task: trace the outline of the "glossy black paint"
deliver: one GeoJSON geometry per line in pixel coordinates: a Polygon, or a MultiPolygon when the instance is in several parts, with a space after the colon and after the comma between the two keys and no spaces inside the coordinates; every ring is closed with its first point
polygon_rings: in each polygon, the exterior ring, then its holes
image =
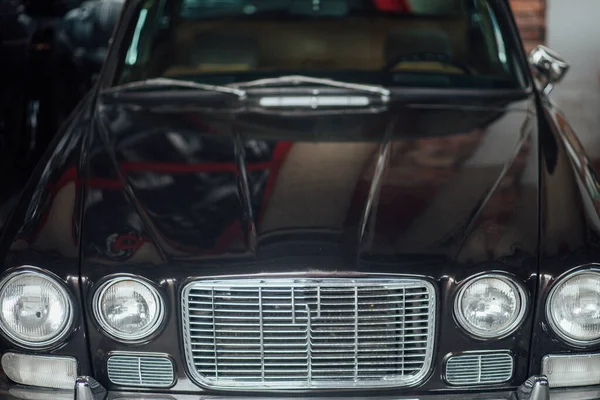
{"type": "MultiPolygon", "coordinates": [[[[546,298],[558,278],[572,271],[597,266],[600,259],[599,242],[600,226],[599,222],[600,211],[599,196],[598,160],[591,160],[588,156],[565,117],[547,98],[541,100],[547,123],[547,129],[543,131],[542,141],[545,145],[541,159],[541,194],[543,201],[540,211],[542,222],[540,229],[541,236],[539,282],[540,298],[546,298]]],[[[550,353],[558,354],[562,353],[579,352],[597,353],[600,349],[599,345],[579,347],[564,343],[550,330],[545,313],[545,304],[539,301],[536,312],[538,323],[533,333],[534,345],[531,352],[531,362],[533,366],[540,365],[544,355],[550,353]]]]}
{"type": "MultiPolygon", "coordinates": [[[[82,305],[79,265],[79,255],[78,208],[76,204],[80,201],[81,189],[72,185],[61,191],[56,191],[55,186],[64,172],[74,165],[79,165],[81,148],[86,122],[90,120],[89,101],[84,101],[78,108],[76,114],[71,118],[62,134],[57,137],[52,144],[53,151],[46,155],[34,173],[22,196],[26,201],[19,202],[2,234],[0,241],[0,251],[2,255],[2,268],[5,275],[19,267],[28,265],[35,266],[51,271],[63,281],[69,291],[76,306],[74,327],[66,342],[43,352],[72,356],[78,359],[81,374],[91,373],[88,351],[87,334],[85,330],[82,305]]],[[[29,351],[13,344],[4,338],[0,343],[0,352],[11,350],[28,353],[29,351]]]]}
{"type": "Polygon", "coordinates": [[[466,109],[449,105],[396,104],[380,114],[284,117],[242,112],[232,122],[226,113],[188,111],[165,113],[132,107],[134,99],[104,102],[96,120],[94,140],[105,143],[92,146],[88,158],[87,187],[83,223],[82,276],[88,278],[82,294],[88,305],[97,282],[110,274],[135,273],[151,279],[164,293],[169,311],[164,330],[151,342],[135,346],[116,343],[101,333],[91,317],[87,321],[95,375],[105,382],[104,356],[111,351],[126,350],[167,352],[175,358],[180,378],[174,390],[199,390],[185,376],[186,365],[180,346],[179,291],[190,279],[207,276],[273,274],[331,274],[354,275],[365,273],[426,276],[435,281],[440,295],[437,355],[431,379],[418,390],[448,389],[440,379],[443,356],[452,352],[493,348],[513,350],[518,357],[515,385],[526,378],[531,312],[519,332],[495,343],[470,339],[453,322],[452,300],[461,281],[475,274],[495,270],[510,274],[527,286],[531,294],[535,289],[537,234],[537,165],[535,115],[529,111],[530,97],[503,107],[466,109]],[[507,211],[506,199],[513,204],[507,211]]]}
{"type": "MultiPolygon", "coordinates": [[[[53,271],[64,281],[79,307],[77,326],[65,344],[49,352],[78,357],[82,374],[91,374],[110,390],[122,389],[107,382],[105,357],[114,350],[165,352],[174,358],[178,377],[173,393],[199,393],[203,390],[189,380],[181,342],[180,289],[192,279],[216,276],[284,274],[357,276],[365,273],[424,276],[435,283],[438,293],[437,335],[434,361],[428,379],[419,387],[377,392],[380,394],[506,390],[515,387],[540,370],[541,357],[549,353],[585,350],[564,345],[548,330],[543,309],[545,298],[555,278],[580,265],[597,262],[598,186],[578,184],[587,181],[597,182],[593,166],[560,113],[537,88],[514,95],[433,96],[408,98],[405,93],[395,91],[387,108],[363,113],[305,113],[301,115],[268,114],[224,104],[216,110],[212,95],[177,99],[178,107],[167,108],[166,96],[88,96],[56,139],[37,170],[0,241],[3,270],[30,264],[53,271]],[[151,340],[135,345],[119,343],[104,335],[92,317],[90,303],[95,289],[106,276],[138,274],[153,282],[164,296],[168,313],[163,327],[151,340]],[[469,277],[491,271],[511,276],[526,288],[530,299],[525,320],[516,332],[500,340],[484,341],[470,337],[454,322],[453,301],[459,287],[469,277]],[[510,350],[517,359],[513,381],[483,388],[452,388],[442,380],[442,365],[449,353],[495,349],[510,350]]],[[[0,339],[0,351],[19,348],[0,339]]],[[[109,59],[105,73],[108,82],[115,59],[109,59]]],[[[123,16],[125,22],[135,6],[131,2],[123,16]]]]}
{"type": "MultiPolygon", "coordinates": [[[[531,97],[494,107],[395,103],[386,112],[373,114],[287,117],[240,113],[233,122],[220,115],[203,111],[163,113],[131,107],[133,100],[102,99],[103,104],[86,135],[66,141],[83,151],[56,168],[41,194],[53,198],[37,214],[47,213],[46,222],[32,225],[29,241],[20,252],[14,243],[11,253],[28,255],[40,245],[75,259],[80,251],[83,302],[94,374],[105,384],[104,357],[112,351],[129,350],[171,353],[176,362],[179,378],[174,391],[199,391],[186,377],[186,366],[180,346],[179,290],[191,278],[240,274],[363,274],[425,275],[436,282],[439,296],[438,340],[432,374],[427,383],[413,391],[450,390],[441,379],[443,358],[449,353],[472,350],[509,349],[517,355],[517,371],[514,381],[500,387],[515,386],[527,377],[532,311],[516,334],[490,343],[471,338],[455,325],[452,308],[454,295],[464,278],[491,270],[512,275],[534,295],[537,265],[537,130],[531,97]],[[153,341],[137,345],[120,344],[105,336],[93,320],[89,306],[94,289],[107,275],[135,273],[152,280],[163,292],[169,312],[165,326],[153,341]],[[69,226],[43,241],[45,230],[62,214],[70,217],[69,226]],[[77,210],[83,211],[81,225],[76,218],[77,210]],[[77,243],[80,226],[82,241],[77,243]]],[[[73,132],[86,132],[86,125],[73,124],[73,132]]],[[[13,263],[43,265],[39,260],[13,263]]],[[[56,353],[69,354],[65,348],[56,353]]]]}

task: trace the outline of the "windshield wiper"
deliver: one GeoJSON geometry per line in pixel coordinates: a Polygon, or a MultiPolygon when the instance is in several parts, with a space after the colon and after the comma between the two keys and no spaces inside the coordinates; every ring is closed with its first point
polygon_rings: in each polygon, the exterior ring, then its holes
{"type": "MultiPolygon", "coordinates": [[[[290,75],[231,84],[227,86],[222,86],[198,83],[192,81],[167,78],[154,78],[141,81],[136,81],[113,87],[102,90],[102,94],[118,94],[124,92],[139,90],[144,90],[158,88],[177,88],[206,91],[210,91],[233,95],[237,96],[241,100],[245,100],[247,96],[246,88],[274,85],[289,85],[312,84],[363,92],[374,94],[381,96],[381,100],[384,104],[389,101],[390,91],[380,86],[372,85],[359,84],[322,78],[316,78],[298,75],[290,75]]],[[[361,104],[352,104],[356,106],[361,104]]]]}
{"type": "Polygon", "coordinates": [[[132,82],[106,89],[101,92],[104,94],[116,94],[133,90],[140,90],[156,88],[177,88],[216,92],[233,95],[237,96],[240,100],[246,99],[246,91],[244,90],[226,86],[221,86],[197,83],[192,81],[172,79],[168,78],[154,78],[141,81],[132,82]]]}
{"type": "Polygon", "coordinates": [[[372,85],[359,84],[322,78],[317,78],[298,75],[289,75],[273,78],[269,78],[245,82],[228,85],[231,87],[252,88],[250,87],[265,86],[283,84],[297,85],[302,84],[315,84],[338,88],[346,89],[356,91],[371,93],[380,95],[383,102],[388,102],[390,95],[390,91],[380,86],[372,85]]]}

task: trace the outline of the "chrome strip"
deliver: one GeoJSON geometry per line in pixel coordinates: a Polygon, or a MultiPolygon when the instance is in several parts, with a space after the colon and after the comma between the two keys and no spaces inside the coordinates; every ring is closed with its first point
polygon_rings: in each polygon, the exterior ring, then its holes
{"type": "MultiPolygon", "coordinates": [[[[422,279],[414,278],[284,278],[263,278],[202,280],[189,283],[182,289],[182,306],[183,336],[187,365],[191,378],[203,387],[214,389],[247,390],[335,388],[404,387],[417,385],[425,379],[431,367],[435,334],[436,291],[432,284],[422,279]],[[333,317],[329,316],[327,321],[319,323],[327,327],[319,331],[318,308],[322,306],[324,289],[358,293],[362,289],[388,292],[380,303],[371,306],[380,318],[385,317],[381,323],[366,322],[372,325],[394,325],[392,332],[383,339],[394,355],[380,354],[373,356],[372,351],[382,351],[379,337],[369,337],[365,339],[368,355],[364,365],[368,371],[359,379],[344,375],[347,370],[331,368],[337,363],[321,362],[320,369],[321,376],[317,381],[314,377],[315,371],[314,355],[315,340],[344,340],[337,335],[354,333],[341,327],[355,329],[355,320],[337,323],[337,328],[330,322],[333,317]],[[298,369],[290,375],[265,377],[265,344],[264,319],[256,316],[264,311],[264,293],[269,290],[287,294],[282,303],[270,304],[269,313],[282,313],[274,317],[264,317],[282,321],[283,331],[283,337],[275,340],[286,339],[288,334],[293,339],[299,340],[301,331],[306,336],[306,343],[300,352],[298,343],[292,344],[294,353],[305,354],[298,365],[306,370],[304,379],[298,369]],[[223,340],[235,340],[229,343],[232,361],[227,362],[232,365],[219,366],[217,362],[225,356],[214,354],[215,338],[219,337],[219,329],[214,322],[215,309],[232,312],[232,316],[221,314],[220,321],[226,321],[228,328],[220,328],[228,336],[223,340]],[[194,358],[202,350],[214,353],[202,358],[216,363],[204,367],[211,370],[211,378],[201,374],[194,358]],[[395,359],[398,367],[391,372],[386,363],[385,372],[381,372],[381,364],[371,360],[383,357],[395,359]],[[252,368],[245,379],[241,379],[236,366],[260,368],[260,377],[252,376],[252,368]],[[405,352],[415,351],[405,346],[405,342],[420,352],[416,361],[407,361],[405,352]],[[260,346],[256,348],[260,361],[252,358],[255,348],[246,340],[261,339],[260,346]],[[415,296],[408,304],[414,303],[412,314],[407,314],[406,296],[415,296]],[[190,311],[190,292],[197,290],[195,304],[194,310],[190,311]],[[288,330],[293,318],[304,325],[293,331],[288,330]],[[247,355],[248,363],[239,360],[239,352],[247,351],[248,346],[252,349],[247,355]],[[248,317],[239,315],[240,304],[253,314],[248,317]],[[420,324],[418,328],[406,328],[410,321],[420,324]],[[218,296],[227,300],[221,301],[215,300],[215,291],[224,293],[218,296]],[[249,298],[230,292],[243,290],[249,298]],[[247,330],[246,325],[258,328],[260,332],[247,330]],[[232,332],[232,327],[244,333],[240,336],[232,332]],[[409,335],[400,332],[418,329],[409,335]],[[394,349],[395,344],[402,344],[402,349],[394,349]],[[338,371],[343,377],[330,376],[338,371]],[[231,368],[230,376],[221,376],[231,368]],[[314,303],[318,293],[321,303],[314,303]],[[192,340],[192,329],[198,337],[192,340]],[[299,298],[309,299],[305,305],[299,298]],[[300,308],[305,308],[307,313],[301,312],[300,308]],[[294,313],[289,309],[293,303],[294,313]],[[295,293],[294,299],[290,298],[291,293],[295,293]],[[192,328],[191,317],[195,318],[192,328]],[[247,304],[248,299],[256,300],[247,304]],[[315,337],[315,332],[322,336],[315,337]],[[309,294],[302,295],[303,290],[309,294]],[[389,314],[390,310],[397,314],[389,314]],[[412,342],[406,340],[411,337],[412,342]]],[[[334,314],[340,303],[328,303],[334,314]]],[[[353,307],[342,312],[355,315],[353,307]]],[[[376,332],[368,336],[379,335],[378,328],[371,328],[376,332]]],[[[342,347],[341,354],[345,360],[347,353],[342,347]]],[[[279,344],[275,353],[286,353],[280,350],[279,344]]],[[[321,307],[321,313],[326,315],[327,311],[321,307]]],[[[324,358],[328,357],[328,351],[324,351],[324,358]]],[[[271,366],[271,372],[279,367],[271,366]]],[[[283,368],[291,368],[287,363],[283,368]]],[[[361,305],[370,304],[368,300],[361,305]]],[[[363,308],[361,312],[370,312],[363,308]]]]}

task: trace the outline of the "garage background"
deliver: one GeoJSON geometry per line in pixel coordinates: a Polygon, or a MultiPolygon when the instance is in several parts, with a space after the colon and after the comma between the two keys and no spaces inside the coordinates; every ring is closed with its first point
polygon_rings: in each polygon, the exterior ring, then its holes
{"type": "Polygon", "coordinates": [[[566,115],[596,168],[600,167],[600,44],[597,39],[600,35],[600,25],[597,20],[600,15],[600,0],[509,0],[520,28],[527,52],[538,44],[544,43],[561,54],[571,64],[571,69],[563,82],[556,87],[552,94],[552,99],[566,115]]]}
{"type": "MultiPolygon", "coordinates": [[[[546,33],[546,0],[511,0],[511,5],[515,14],[516,19],[521,31],[521,33],[526,49],[528,52],[536,46],[536,45],[544,42],[546,33]]],[[[566,2],[574,0],[562,0],[566,2]]]]}

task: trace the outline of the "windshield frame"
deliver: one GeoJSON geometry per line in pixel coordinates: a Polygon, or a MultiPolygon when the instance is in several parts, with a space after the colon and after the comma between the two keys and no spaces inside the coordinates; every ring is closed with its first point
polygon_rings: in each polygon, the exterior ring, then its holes
{"type": "MultiPolygon", "coordinates": [[[[385,89],[389,89],[392,93],[408,89],[412,92],[420,90],[425,90],[430,94],[437,91],[441,93],[451,92],[468,94],[470,96],[485,95],[497,95],[501,93],[512,94],[530,94],[533,90],[533,79],[521,37],[517,27],[516,21],[507,0],[486,0],[495,14],[496,19],[495,23],[499,26],[504,36],[506,48],[510,48],[514,54],[515,62],[515,78],[520,86],[513,88],[460,88],[442,87],[438,88],[413,86],[393,85],[384,85],[385,89]]],[[[105,63],[98,80],[98,89],[100,90],[120,85],[120,73],[124,67],[131,40],[126,40],[134,35],[137,20],[146,0],[127,0],[124,6],[111,43],[105,63]]],[[[164,7],[175,7],[175,3],[167,0],[156,0],[164,7]]],[[[282,70],[282,74],[273,74],[273,77],[288,74],[282,70]]]]}

